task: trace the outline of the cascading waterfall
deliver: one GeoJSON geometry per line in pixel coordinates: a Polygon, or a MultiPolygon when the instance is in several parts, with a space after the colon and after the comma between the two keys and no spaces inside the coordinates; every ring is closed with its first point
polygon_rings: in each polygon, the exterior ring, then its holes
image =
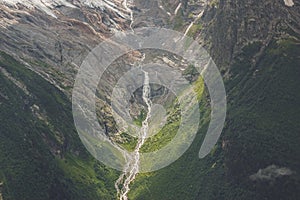
{"type": "Polygon", "coordinates": [[[133,32],[132,24],[133,26],[134,21],[133,12],[128,6],[128,0],[124,0],[122,3],[123,7],[125,8],[127,12],[129,12],[130,16],[130,20],[131,20],[130,24],[130,28],[133,32]]]}
{"type": "MultiPolygon", "coordinates": [[[[149,127],[149,123],[148,122],[151,116],[151,111],[152,103],[150,99],[150,93],[151,95],[150,87],[150,83],[149,76],[148,72],[142,70],[144,74],[143,93],[143,100],[145,103],[147,107],[147,114],[145,119],[142,123],[142,126],[140,130],[139,135],[138,142],[132,154],[131,154],[126,158],[127,162],[124,172],[115,183],[115,186],[119,200],[128,200],[128,199],[127,195],[130,190],[130,185],[134,180],[136,176],[139,172],[140,152],[140,149],[145,142],[148,132],[149,127]],[[119,186],[121,185],[123,186],[120,190],[119,186]]],[[[144,56],[143,59],[145,58],[144,56]]]]}
{"type": "Polygon", "coordinates": [[[204,10],[200,12],[197,16],[194,21],[193,20],[187,28],[184,34],[184,36],[188,36],[187,35],[192,27],[197,21],[198,20],[203,16],[204,12],[204,10]]]}
{"type": "Polygon", "coordinates": [[[185,31],[184,36],[188,36],[186,35],[188,34],[190,30],[193,26],[203,15],[205,11],[205,9],[206,5],[207,7],[208,1],[207,0],[203,1],[203,5],[202,5],[204,8],[203,9],[190,24],[185,31]]]}

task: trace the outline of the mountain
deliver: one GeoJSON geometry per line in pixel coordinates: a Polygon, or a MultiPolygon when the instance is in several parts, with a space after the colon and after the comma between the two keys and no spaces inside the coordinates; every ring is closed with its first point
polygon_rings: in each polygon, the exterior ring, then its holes
{"type": "MultiPolygon", "coordinates": [[[[299,94],[300,80],[300,2],[295,0],[267,0],[260,2],[252,0],[153,0],[149,1],[143,0],[126,1],[116,0],[52,0],[42,1],[0,0],[0,138],[0,199],[117,199],[115,184],[121,173],[106,166],[92,157],[81,142],[73,121],[71,100],[74,81],[80,65],[92,49],[118,31],[124,31],[149,26],[163,27],[175,30],[192,37],[206,48],[219,68],[224,81],[227,97],[227,115],[224,129],[218,142],[210,153],[204,159],[199,159],[198,154],[210,121],[210,105],[208,88],[205,87],[199,104],[201,117],[200,127],[192,145],[179,159],[169,166],[158,171],[138,174],[131,183],[128,199],[231,199],[269,199],[292,200],[300,198],[300,162],[299,158],[300,128],[300,98],[299,94]]],[[[146,55],[145,63],[152,58],[173,68],[183,67],[189,81],[197,85],[196,74],[188,65],[166,52],[148,51],[133,52],[117,60],[106,73],[98,89],[97,98],[97,110],[100,123],[105,128],[110,139],[118,143],[130,151],[135,148],[136,140],[125,133],[119,134],[111,112],[107,107],[110,102],[109,94],[121,75],[133,67],[129,64],[139,62],[142,54],[146,55]]],[[[173,133],[178,121],[171,92],[163,87],[150,84],[152,101],[171,107],[167,109],[170,125],[161,130],[157,136],[149,139],[141,149],[142,152],[154,150],[165,145],[174,137],[173,133]]],[[[132,110],[131,115],[139,127],[145,119],[147,105],[143,101],[142,95],[144,90],[139,87],[130,100],[132,110]]]]}
{"type": "Polygon", "coordinates": [[[117,15],[117,11],[101,11],[104,7],[93,4],[75,4],[59,1],[48,1],[46,5],[41,4],[45,1],[1,1],[1,62],[1,157],[0,173],[1,192],[4,199],[115,199],[114,181],[117,177],[117,172],[107,168],[90,156],[80,141],[73,121],[70,94],[76,70],[87,53],[92,48],[116,29],[122,27],[122,21],[127,22],[128,14],[122,18],[117,15]],[[100,23],[99,19],[105,21],[100,23]]]}

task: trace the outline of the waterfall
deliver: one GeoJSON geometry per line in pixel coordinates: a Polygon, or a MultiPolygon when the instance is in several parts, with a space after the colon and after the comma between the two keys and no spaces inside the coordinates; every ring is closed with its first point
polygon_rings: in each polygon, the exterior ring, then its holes
{"type": "Polygon", "coordinates": [[[115,188],[117,189],[117,193],[119,198],[119,200],[128,200],[128,199],[127,195],[130,190],[130,185],[134,180],[136,176],[139,172],[140,154],[140,150],[142,146],[145,142],[148,132],[149,127],[149,123],[148,122],[151,116],[151,113],[152,103],[150,99],[151,90],[150,85],[150,80],[148,72],[142,70],[144,74],[143,93],[143,100],[145,103],[147,107],[147,114],[145,119],[142,123],[142,126],[139,133],[139,136],[137,144],[133,152],[127,159],[127,161],[124,172],[115,183],[115,188]],[[119,186],[122,185],[121,189],[120,190],[119,186]]]}

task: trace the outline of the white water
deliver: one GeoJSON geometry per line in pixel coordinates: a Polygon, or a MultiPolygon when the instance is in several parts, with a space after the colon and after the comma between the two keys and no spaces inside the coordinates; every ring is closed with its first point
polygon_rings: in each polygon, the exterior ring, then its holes
{"type": "Polygon", "coordinates": [[[159,8],[163,11],[167,13],[167,15],[171,16],[171,13],[167,12],[164,7],[163,8],[162,2],[163,1],[159,0],[158,3],[159,8]]]}
{"type": "Polygon", "coordinates": [[[285,5],[290,7],[294,6],[294,4],[293,0],[284,0],[285,5]]]}
{"type": "Polygon", "coordinates": [[[174,13],[174,15],[178,15],[177,14],[182,5],[182,3],[179,3],[179,4],[175,10],[174,13]]]}
{"type": "Polygon", "coordinates": [[[196,21],[200,19],[203,15],[204,13],[204,9],[195,19],[192,23],[191,21],[191,23],[186,30],[184,34],[185,37],[187,35],[189,31],[192,27],[194,24],[195,22],[196,24],[196,21]]]}
{"type": "MultiPolygon", "coordinates": [[[[149,127],[149,123],[148,123],[151,116],[152,103],[150,99],[150,85],[149,76],[148,72],[142,70],[144,74],[143,95],[143,100],[145,103],[147,107],[147,115],[145,119],[142,123],[142,126],[139,135],[138,142],[133,152],[130,157],[127,158],[127,163],[125,167],[125,172],[121,175],[117,181],[116,180],[115,186],[119,200],[128,200],[127,196],[130,190],[130,184],[134,181],[136,176],[139,172],[140,150],[146,139],[148,133],[149,127]],[[123,186],[120,190],[119,186],[121,185],[123,186]]],[[[144,56],[142,60],[144,60],[145,56],[144,56]]]]}
{"type": "Polygon", "coordinates": [[[134,18],[133,11],[129,8],[127,0],[124,0],[122,3],[123,6],[128,13],[129,11],[131,23],[130,24],[130,28],[133,32],[133,30],[132,26],[134,22],[134,18]]]}

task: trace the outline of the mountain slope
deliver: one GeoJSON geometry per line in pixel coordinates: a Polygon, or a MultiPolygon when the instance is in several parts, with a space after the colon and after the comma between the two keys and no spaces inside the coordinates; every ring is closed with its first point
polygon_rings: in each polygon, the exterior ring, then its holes
{"type": "Polygon", "coordinates": [[[86,151],[79,139],[73,124],[70,102],[66,96],[54,86],[50,84],[38,75],[26,68],[10,56],[1,51],[0,64],[0,79],[1,83],[0,96],[1,143],[0,148],[0,181],[2,184],[3,199],[94,199],[99,198],[110,199],[114,199],[114,191],[113,180],[116,179],[116,172],[106,168],[92,158],[86,151]]]}
{"type": "MultiPolygon", "coordinates": [[[[300,128],[300,98],[299,94],[300,80],[300,28],[299,1],[294,0],[292,5],[283,0],[268,0],[259,2],[252,0],[227,0],[197,1],[185,0],[179,1],[137,0],[130,6],[134,13],[133,27],[152,26],[161,26],[187,33],[209,49],[224,78],[228,101],[228,108],[226,124],[219,142],[207,157],[199,160],[198,153],[210,119],[209,96],[206,90],[200,103],[201,117],[201,126],[192,146],[181,158],[168,167],[156,172],[138,175],[131,187],[129,199],[157,200],[164,199],[203,199],[207,200],[218,199],[257,199],[292,200],[300,198],[300,162],[299,158],[300,128]],[[202,16],[198,18],[203,9],[206,9],[202,16]],[[203,7],[203,2],[208,3],[208,7],[203,7]]],[[[129,30],[132,20],[129,12],[120,1],[96,1],[104,3],[95,5],[92,1],[56,1],[31,1],[24,6],[17,0],[11,1],[5,0],[6,4],[0,2],[0,47],[1,51],[0,55],[0,194],[6,199],[116,199],[114,183],[119,173],[104,166],[91,157],[81,143],[73,124],[70,100],[72,85],[78,68],[90,49],[109,36],[116,30],[129,30]],[[111,7],[111,3],[117,4],[117,10],[111,7]]],[[[112,86],[105,82],[103,95],[108,93],[112,86]]],[[[170,137],[161,137],[160,145],[168,143],[170,137]]],[[[128,68],[124,68],[113,72],[118,75],[128,68]]],[[[108,71],[109,78],[114,78],[112,71],[108,71]]],[[[126,66],[125,58],[119,65],[126,66]]],[[[137,123],[143,119],[142,111],[137,123]]],[[[164,58],[161,52],[155,52],[164,58]]]]}
{"type": "Polygon", "coordinates": [[[132,199],[288,199],[298,199],[300,195],[300,180],[299,171],[300,161],[298,157],[300,152],[299,121],[299,110],[300,106],[299,85],[300,59],[299,8],[297,1],[294,7],[286,7],[283,1],[266,1],[258,3],[253,1],[231,1],[221,0],[207,10],[202,19],[203,26],[202,35],[194,35],[200,40],[204,36],[213,56],[217,62],[224,76],[228,100],[228,108],[226,124],[220,140],[211,154],[202,160],[197,160],[197,151],[199,150],[205,129],[205,123],[193,145],[185,155],[172,165],[158,172],[146,175],[141,175],[133,187],[132,199]]]}

